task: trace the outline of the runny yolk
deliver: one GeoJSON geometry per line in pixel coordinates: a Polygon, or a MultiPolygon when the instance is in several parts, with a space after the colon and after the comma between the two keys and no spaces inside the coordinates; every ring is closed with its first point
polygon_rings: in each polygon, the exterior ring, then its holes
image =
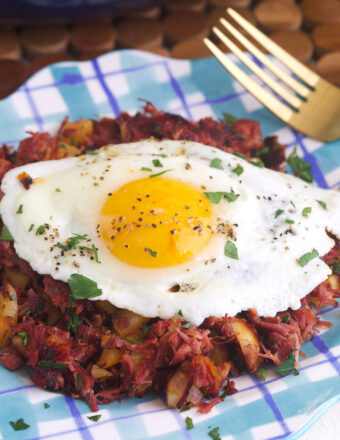
{"type": "Polygon", "coordinates": [[[158,268],[176,265],[185,262],[199,253],[207,244],[211,237],[212,231],[211,222],[212,214],[209,200],[205,195],[190,185],[173,179],[160,177],[152,178],[148,177],[130,182],[119,189],[108,197],[101,211],[100,226],[100,233],[111,253],[116,257],[128,264],[139,267],[158,268]]]}

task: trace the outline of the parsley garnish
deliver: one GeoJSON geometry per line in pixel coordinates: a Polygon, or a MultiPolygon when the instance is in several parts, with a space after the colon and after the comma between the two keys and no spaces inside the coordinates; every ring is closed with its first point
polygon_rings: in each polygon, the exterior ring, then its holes
{"type": "Polygon", "coordinates": [[[233,115],[225,112],[222,113],[223,117],[223,118],[227,125],[231,125],[236,119],[237,118],[233,115]]]}
{"type": "Polygon", "coordinates": [[[222,163],[222,160],[218,158],[214,158],[211,162],[209,166],[213,168],[214,168],[222,170],[224,169],[221,163],[222,163]]]}
{"type": "Polygon", "coordinates": [[[313,248],[312,252],[309,252],[301,256],[298,260],[298,264],[302,267],[303,267],[309,263],[312,260],[319,256],[318,250],[314,249],[313,248]]]}
{"type": "Polygon", "coordinates": [[[25,331],[21,331],[23,332],[19,332],[18,335],[19,336],[20,336],[23,342],[24,346],[27,346],[28,340],[27,332],[25,331]]]}
{"type": "Polygon", "coordinates": [[[217,204],[219,203],[222,197],[223,196],[228,202],[232,202],[236,200],[237,199],[239,195],[229,192],[204,192],[204,193],[212,203],[217,204]]]}
{"type": "Polygon", "coordinates": [[[40,225],[37,229],[35,235],[42,235],[45,231],[46,229],[44,225],[40,225]]]}
{"type": "Polygon", "coordinates": [[[15,422],[11,421],[9,422],[14,430],[17,431],[24,430],[30,427],[30,425],[26,424],[23,419],[22,417],[15,422]]]}
{"type": "Polygon", "coordinates": [[[194,425],[192,419],[189,417],[187,417],[185,418],[186,428],[189,430],[194,428],[194,425]]]}
{"type": "Polygon", "coordinates": [[[168,172],[173,171],[173,169],[167,169],[169,170],[165,170],[158,173],[149,175],[150,178],[154,178],[164,174],[168,172]]]}
{"type": "Polygon", "coordinates": [[[236,246],[233,242],[228,240],[225,245],[224,250],[224,255],[233,259],[239,260],[238,259],[238,251],[236,246]]]}
{"type": "Polygon", "coordinates": [[[178,313],[179,316],[183,317],[183,314],[181,310],[179,310],[178,313]]]}
{"type": "Polygon", "coordinates": [[[85,154],[86,153],[88,155],[98,155],[98,152],[93,150],[86,150],[85,154]]]}
{"type": "Polygon", "coordinates": [[[44,405],[45,410],[46,409],[50,407],[50,405],[49,404],[45,402],[44,405]]]}
{"type": "Polygon", "coordinates": [[[233,155],[241,158],[245,160],[247,160],[247,158],[242,154],[238,152],[235,152],[231,154],[233,154],[233,155]]]}
{"type": "Polygon", "coordinates": [[[101,417],[101,415],[94,415],[92,416],[87,416],[88,419],[95,422],[98,422],[101,417]]]}
{"type": "Polygon", "coordinates": [[[287,323],[288,320],[290,316],[288,313],[282,317],[281,320],[282,323],[287,323]]]}
{"type": "Polygon", "coordinates": [[[14,240],[11,234],[6,225],[3,225],[1,236],[1,240],[5,240],[12,241],[14,240]]]}
{"type": "Polygon", "coordinates": [[[311,170],[312,168],[310,164],[298,156],[297,157],[296,151],[296,147],[295,147],[291,155],[288,157],[287,162],[291,167],[296,174],[302,179],[310,183],[313,182],[313,178],[311,174],[311,170]]]}
{"type": "Polygon", "coordinates": [[[74,312],[69,316],[68,324],[67,325],[67,329],[71,331],[76,335],[77,335],[78,330],[78,326],[84,322],[80,319],[79,315],[74,312]]]}
{"type": "Polygon", "coordinates": [[[191,409],[190,406],[187,406],[182,408],[181,407],[180,412],[185,412],[191,409]]]}
{"type": "Polygon", "coordinates": [[[163,164],[157,159],[153,159],[155,160],[152,160],[153,165],[156,167],[163,167],[163,164]]]}
{"type": "Polygon", "coordinates": [[[296,206],[293,201],[290,201],[290,203],[295,209],[296,207],[296,206]]]}
{"type": "Polygon", "coordinates": [[[95,260],[97,263],[101,263],[101,262],[98,257],[98,249],[92,244],[91,248],[93,252],[95,260]]]}
{"type": "Polygon", "coordinates": [[[290,224],[294,224],[295,222],[295,221],[290,219],[286,219],[285,222],[285,223],[290,224]]]}
{"type": "Polygon", "coordinates": [[[327,210],[327,204],[325,202],[318,200],[316,200],[319,204],[324,210],[327,210]]]}
{"type": "Polygon", "coordinates": [[[56,192],[61,192],[61,189],[60,188],[56,188],[55,191],[56,192]]]}
{"type": "Polygon", "coordinates": [[[192,325],[192,324],[188,322],[188,323],[182,325],[182,328],[186,329],[191,327],[192,325]]]}
{"type": "Polygon", "coordinates": [[[303,208],[302,212],[302,216],[307,217],[309,213],[310,214],[312,210],[312,208],[310,207],[307,207],[303,208]]]}
{"type": "Polygon", "coordinates": [[[233,170],[231,171],[234,173],[238,175],[239,177],[244,171],[243,167],[238,164],[236,168],[233,170]]]}
{"type": "Polygon", "coordinates": [[[28,230],[28,232],[31,232],[33,229],[35,225],[33,224],[31,224],[28,230]]]}
{"type": "Polygon", "coordinates": [[[294,371],[294,375],[298,375],[300,373],[296,370],[295,365],[295,357],[292,351],[291,351],[287,360],[277,367],[277,371],[281,376],[285,376],[289,374],[290,372],[294,371]]]}
{"type": "Polygon", "coordinates": [[[67,365],[64,363],[58,363],[45,360],[40,360],[38,364],[41,366],[51,368],[56,368],[63,369],[67,368],[67,365]]]}
{"type": "Polygon", "coordinates": [[[159,156],[163,158],[167,158],[168,156],[165,154],[156,154],[154,155],[159,156]]]}
{"type": "Polygon", "coordinates": [[[280,216],[284,211],[282,209],[278,209],[275,213],[275,216],[274,217],[276,218],[280,216]]]}
{"type": "Polygon", "coordinates": [[[257,371],[258,371],[259,374],[261,379],[264,381],[266,380],[267,374],[267,370],[264,368],[263,367],[259,367],[257,371]]]}
{"type": "Polygon", "coordinates": [[[141,171],[151,172],[153,170],[151,168],[143,167],[142,166],[141,171]]]}
{"type": "Polygon", "coordinates": [[[84,299],[96,297],[102,295],[102,290],[98,288],[97,283],[90,279],[86,277],[79,274],[72,274],[68,281],[69,286],[71,291],[71,297],[74,299],[84,299]]]}
{"type": "Polygon", "coordinates": [[[17,208],[16,214],[22,214],[23,212],[23,206],[21,203],[18,209],[17,208]]]}
{"type": "Polygon", "coordinates": [[[264,147],[260,149],[255,151],[255,156],[258,157],[262,155],[266,154],[270,151],[268,146],[264,146],[264,147]]]}
{"type": "Polygon", "coordinates": [[[220,440],[220,438],[219,427],[215,427],[217,428],[212,429],[208,434],[213,440],[220,440]]]}
{"type": "Polygon", "coordinates": [[[59,147],[65,150],[67,150],[67,146],[66,145],[62,143],[63,144],[59,144],[59,147]]]}
{"type": "Polygon", "coordinates": [[[78,374],[77,379],[78,390],[81,391],[83,384],[83,379],[81,375],[79,375],[78,374]]]}
{"type": "Polygon", "coordinates": [[[336,274],[338,274],[340,271],[340,265],[338,261],[335,261],[332,265],[333,269],[333,273],[336,274]]]}
{"type": "Polygon", "coordinates": [[[249,163],[260,168],[263,168],[264,167],[262,163],[263,162],[257,161],[250,161],[249,163]]]}
{"type": "Polygon", "coordinates": [[[157,257],[157,251],[153,251],[152,249],[148,248],[144,249],[148,252],[149,252],[150,256],[155,257],[153,258],[157,257]]]}
{"type": "Polygon", "coordinates": [[[74,237],[67,238],[66,245],[64,245],[59,242],[57,244],[58,248],[65,250],[70,250],[75,248],[81,241],[86,240],[86,237],[82,235],[76,234],[74,234],[74,237]]]}

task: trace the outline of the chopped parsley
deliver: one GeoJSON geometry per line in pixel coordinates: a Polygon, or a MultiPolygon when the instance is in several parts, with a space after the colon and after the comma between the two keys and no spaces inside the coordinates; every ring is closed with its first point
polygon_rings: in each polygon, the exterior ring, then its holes
{"type": "Polygon", "coordinates": [[[21,418],[14,422],[12,421],[9,422],[12,427],[15,431],[19,431],[24,430],[30,427],[30,425],[26,424],[23,419],[24,418],[21,418]]]}
{"type": "Polygon", "coordinates": [[[224,169],[222,165],[222,160],[218,158],[214,158],[210,163],[209,167],[214,168],[222,170],[224,169]]]}
{"type": "Polygon", "coordinates": [[[22,214],[23,212],[23,206],[21,203],[18,209],[17,208],[16,214],[22,214]]]}
{"type": "Polygon", "coordinates": [[[311,172],[312,168],[310,164],[298,156],[297,157],[296,151],[296,147],[295,147],[291,155],[288,157],[287,162],[291,167],[294,172],[302,179],[310,183],[313,182],[313,178],[311,174],[311,172]]]}
{"type": "Polygon", "coordinates": [[[82,376],[78,374],[77,379],[78,390],[81,391],[83,384],[83,380],[82,376]]]}
{"type": "Polygon", "coordinates": [[[312,208],[310,207],[307,207],[303,208],[302,212],[302,216],[307,217],[309,213],[310,214],[312,210],[312,208]]]}
{"type": "Polygon", "coordinates": [[[46,409],[50,407],[50,405],[49,404],[45,402],[44,405],[45,410],[46,409]]]}
{"type": "Polygon", "coordinates": [[[287,323],[287,322],[289,319],[290,315],[288,313],[282,317],[281,320],[282,323],[287,323]]]}
{"type": "Polygon", "coordinates": [[[332,265],[333,269],[333,273],[336,274],[338,274],[340,271],[340,265],[338,261],[335,261],[332,265]]]}
{"type": "Polygon", "coordinates": [[[37,229],[35,235],[42,235],[45,231],[46,229],[44,225],[40,225],[37,229]]]}
{"type": "Polygon", "coordinates": [[[156,154],[156,156],[159,156],[163,158],[167,158],[168,156],[167,155],[163,153],[164,154],[156,154]]]}
{"type": "Polygon", "coordinates": [[[187,417],[185,418],[186,428],[189,430],[194,428],[194,425],[192,419],[189,417],[187,417]]]}
{"type": "Polygon", "coordinates": [[[93,245],[95,244],[92,244],[91,248],[93,252],[94,256],[96,262],[100,264],[101,262],[98,257],[98,251],[97,253],[98,249],[93,245]]]}
{"type": "Polygon", "coordinates": [[[86,150],[85,154],[86,153],[88,155],[98,155],[98,152],[94,150],[86,150]]]}
{"type": "Polygon", "coordinates": [[[232,202],[236,200],[238,197],[239,196],[231,192],[204,192],[204,193],[211,202],[215,204],[218,204],[223,196],[228,202],[232,202]]]}
{"type": "Polygon", "coordinates": [[[28,230],[28,232],[31,232],[33,229],[35,225],[33,224],[31,224],[28,230]]]}
{"type": "Polygon", "coordinates": [[[215,427],[217,428],[212,429],[208,434],[213,440],[220,440],[220,438],[219,427],[215,427]]]}
{"type": "Polygon", "coordinates": [[[238,260],[238,251],[236,246],[233,242],[228,240],[225,245],[224,250],[224,255],[230,258],[238,260]]]}
{"type": "Polygon", "coordinates": [[[78,274],[72,274],[68,281],[67,281],[71,290],[71,297],[74,299],[84,299],[96,297],[102,295],[102,290],[98,288],[97,283],[90,279],[82,275],[78,274]]]}
{"type": "Polygon", "coordinates": [[[150,256],[155,257],[153,258],[157,257],[157,251],[153,251],[152,249],[148,248],[144,249],[148,252],[149,252],[150,256]]]}
{"type": "Polygon", "coordinates": [[[79,316],[79,315],[74,312],[73,313],[69,315],[69,319],[68,321],[67,328],[70,332],[71,330],[76,336],[78,332],[78,326],[83,322],[79,316]]]}
{"type": "Polygon", "coordinates": [[[239,176],[244,172],[244,168],[240,165],[238,164],[236,168],[231,171],[239,176]]]}
{"type": "Polygon", "coordinates": [[[154,178],[164,174],[168,172],[173,171],[173,169],[167,169],[169,170],[165,170],[158,173],[149,175],[150,178],[154,178]]]}
{"type": "Polygon", "coordinates": [[[249,163],[260,168],[263,168],[264,167],[262,163],[263,162],[257,161],[250,161],[249,163]]]}
{"type": "Polygon", "coordinates": [[[65,150],[67,150],[67,146],[66,145],[62,143],[63,144],[59,144],[59,147],[65,150]]]}
{"type": "Polygon", "coordinates": [[[277,371],[281,376],[285,376],[287,375],[293,371],[294,373],[294,375],[299,375],[299,372],[296,370],[295,365],[295,357],[292,351],[291,351],[287,360],[277,367],[277,371]]]}
{"type": "Polygon", "coordinates": [[[6,225],[3,225],[1,236],[1,240],[5,240],[12,241],[14,240],[11,234],[6,225]]]}
{"type": "Polygon", "coordinates": [[[60,188],[56,188],[55,191],[56,192],[61,192],[61,189],[60,188]]]}
{"type": "Polygon", "coordinates": [[[57,244],[58,248],[62,249],[63,250],[70,250],[75,248],[81,241],[86,240],[86,237],[82,235],[77,234],[73,234],[74,236],[75,237],[71,237],[66,240],[66,245],[61,244],[63,243],[58,242],[57,244]]]}
{"type": "Polygon", "coordinates": [[[95,422],[98,422],[101,417],[101,415],[94,415],[92,416],[87,416],[88,419],[95,422]]]}
{"type": "Polygon", "coordinates": [[[45,360],[40,360],[38,364],[41,366],[49,368],[67,369],[67,365],[65,363],[61,363],[53,362],[45,360]]]}
{"type": "Polygon", "coordinates": [[[295,209],[296,207],[296,206],[293,201],[290,201],[290,203],[295,209]]]}
{"type": "Polygon", "coordinates": [[[276,218],[280,216],[284,211],[285,210],[279,209],[275,212],[275,216],[274,217],[276,218]]]}
{"type": "Polygon", "coordinates": [[[186,407],[182,407],[180,410],[180,412],[185,412],[191,409],[190,406],[184,406],[186,407]]]}
{"type": "Polygon", "coordinates": [[[290,224],[294,224],[295,222],[295,221],[290,219],[286,219],[285,222],[285,223],[290,224]]]}
{"type": "Polygon", "coordinates": [[[191,327],[192,325],[192,324],[188,322],[188,323],[182,325],[182,328],[186,329],[191,327]]]}
{"type": "Polygon", "coordinates": [[[225,112],[222,113],[223,117],[223,118],[227,125],[231,125],[236,119],[237,118],[233,115],[225,112]]]}
{"type": "Polygon", "coordinates": [[[260,149],[255,151],[255,156],[258,157],[263,155],[269,153],[269,151],[270,151],[268,146],[264,146],[264,147],[260,149]]]}
{"type": "Polygon", "coordinates": [[[265,368],[261,367],[259,367],[257,371],[258,372],[261,379],[261,380],[265,381],[267,377],[267,370],[265,368]]]}
{"type": "Polygon", "coordinates": [[[235,152],[231,154],[233,154],[233,155],[241,158],[245,160],[247,160],[247,158],[242,154],[238,152],[235,152]]]}
{"type": "Polygon", "coordinates": [[[153,160],[152,161],[153,165],[156,167],[163,167],[163,164],[159,161],[161,160],[155,159],[153,160]]]}
{"type": "Polygon", "coordinates": [[[318,257],[319,256],[319,252],[315,249],[312,250],[312,251],[305,254],[301,256],[298,260],[298,264],[302,267],[303,267],[309,263],[312,260],[318,257]]]}
{"type": "Polygon", "coordinates": [[[181,310],[179,310],[177,314],[182,317],[183,317],[183,314],[181,310]]]}
{"type": "Polygon", "coordinates": [[[23,332],[20,332],[16,335],[20,336],[23,342],[24,346],[27,346],[28,340],[27,332],[25,331],[21,331],[23,332]]]}
{"type": "Polygon", "coordinates": [[[325,202],[318,200],[316,200],[319,204],[324,210],[327,210],[327,204],[325,202]]]}
{"type": "Polygon", "coordinates": [[[153,170],[151,168],[143,167],[142,166],[141,171],[151,172],[153,170]]]}

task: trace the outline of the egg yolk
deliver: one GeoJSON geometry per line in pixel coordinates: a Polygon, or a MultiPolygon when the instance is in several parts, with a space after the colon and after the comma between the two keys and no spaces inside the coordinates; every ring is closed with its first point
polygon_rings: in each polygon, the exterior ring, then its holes
{"type": "Polygon", "coordinates": [[[100,233],[110,252],[116,257],[128,264],[135,266],[149,268],[158,268],[176,265],[187,261],[199,253],[206,246],[212,235],[212,214],[210,202],[205,195],[190,185],[173,179],[160,177],[152,178],[148,177],[130,182],[108,196],[101,212],[100,225],[100,233]]]}

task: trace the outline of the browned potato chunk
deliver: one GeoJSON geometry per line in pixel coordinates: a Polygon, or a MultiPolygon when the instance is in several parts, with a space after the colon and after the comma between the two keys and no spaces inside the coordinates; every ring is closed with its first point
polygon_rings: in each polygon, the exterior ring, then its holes
{"type": "Polygon", "coordinates": [[[122,354],[120,350],[116,348],[111,348],[113,349],[103,349],[103,350],[100,357],[97,362],[97,365],[101,368],[109,368],[116,364],[120,362],[122,357],[122,354]]]}
{"type": "Polygon", "coordinates": [[[6,267],[5,272],[11,283],[14,287],[18,287],[24,289],[26,288],[29,282],[29,277],[23,273],[16,269],[12,268],[7,268],[6,267]]]}
{"type": "Polygon", "coordinates": [[[18,313],[18,309],[16,293],[12,285],[7,282],[5,286],[0,292],[0,347],[4,347],[11,335],[12,331],[12,326],[17,323],[18,313]]]}
{"type": "Polygon", "coordinates": [[[226,344],[214,344],[214,346],[212,350],[209,354],[209,358],[212,360],[215,365],[216,366],[220,366],[224,365],[227,360],[226,344]]]}
{"type": "Polygon", "coordinates": [[[93,130],[93,124],[91,120],[83,119],[85,120],[81,120],[74,122],[67,122],[63,128],[63,140],[68,141],[72,144],[74,140],[76,144],[85,142],[87,136],[92,134],[93,130]]]}
{"type": "Polygon", "coordinates": [[[118,317],[113,319],[113,324],[115,329],[121,337],[125,337],[128,335],[137,331],[142,327],[143,323],[146,323],[149,319],[130,311],[126,309],[120,309],[118,312],[118,317]]]}
{"type": "Polygon", "coordinates": [[[15,334],[12,339],[12,344],[23,357],[27,357],[27,348],[24,344],[23,338],[15,334]]]}
{"type": "Polygon", "coordinates": [[[167,384],[166,392],[166,396],[167,406],[170,408],[176,408],[178,404],[183,397],[186,391],[187,391],[188,381],[186,374],[179,370],[175,372],[173,376],[170,379],[167,384]]]}
{"type": "Polygon", "coordinates": [[[261,359],[259,356],[260,349],[260,345],[257,336],[255,332],[248,324],[244,319],[235,319],[229,323],[236,335],[236,338],[239,345],[247,368],[249,372],[253,373],[257,370],[261,363],[261,359]]]}
{"type": "Polygon", "coordinates": [[[91,368],[91,376],[95,379],[99,379],[112,376],[112,373],[103,368],[98,367],[95,363],[91,368]]]}
{"type": "Polygon", "coordinates": [[[339,279],[338,275],[333,274],[329,276],[327,281],[326,282],[326,286],[329,287],[334,290],[339,290],[340,286],[339,279]]]}
{"type": "Polygon", "coordinates": [[[104,300],[98,300],[93,302],[97,310],[113,315],[117,313],[119,309],[112,304],[108,301],[104,300]]]}

